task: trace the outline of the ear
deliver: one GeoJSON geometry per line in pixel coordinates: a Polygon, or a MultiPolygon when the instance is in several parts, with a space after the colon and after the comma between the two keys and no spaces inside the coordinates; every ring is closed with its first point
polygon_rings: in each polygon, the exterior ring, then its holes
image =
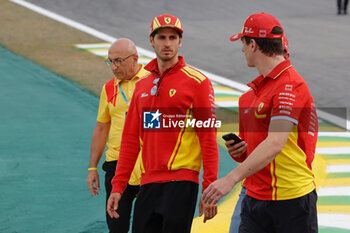
{"type": "Polygon", "coordinates": [[[251,41],[250,45],[249,45],[253,52],[254,52],[258,49],[258,45],[254,39],[251,39],[251,41]]]}
{"type": "Polygon", "coordinates": [[[290,55],[290,53],[288,52],[283,55],[285,59],[289,59],[290,55]]]}
{"type": "Polygon", "coordinates": [[[139,59],[138,55],[135,55],[134,57],[133,55],[133,59],[136,64],[138,63],[138,57],[139,59]]]}
{"type": "Polygon", "coordinates": [[[151,47],[154,48],[154,39],[151,35],[150,38],[149,37],[151,47]]]}
{"type": "Polygon", "coordinates": [[[179,48],[181,48],[182,44],[182,37],[179,37],[179,48]]]}

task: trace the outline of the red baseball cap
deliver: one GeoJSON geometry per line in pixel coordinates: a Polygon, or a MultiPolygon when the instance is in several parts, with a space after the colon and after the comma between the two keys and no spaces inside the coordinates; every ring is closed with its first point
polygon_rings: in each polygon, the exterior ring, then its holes
{"type": "Polygon", "coordinates": [[[280,27],[283,32],[283,29],[281,25],[277,19],[273,16],[269,14],[263,12],[261,13],[254,14],[248,17],[245,22],[241,32],[230,37],[230,41],[235,41],[243,37],[243,36],[247,36],[255,38],[268,38],[273,39],[282,38],[283,34],[271,34],[272,29],[276,26],[280,27]]]}
{"type": "Polygon", "coordinates": [[[150,35],[155,31],[159,29],[160,28],[169,27],[173,28],[178,31],[182,36],[183,33],[182,24],[180,20],[180,19],[175,16],[168,14],[163,14],[165,15],[156,16],[153,20],[150,27],[151,27],[151,31],[150,35]]]}
{"type": "Polygon", "coordinates": [[[284,52],[288,52],[288,48],[289,44],[287,37],[284,35],[283,35],[282,39],[283,49],[286,51],[284,52]]]}

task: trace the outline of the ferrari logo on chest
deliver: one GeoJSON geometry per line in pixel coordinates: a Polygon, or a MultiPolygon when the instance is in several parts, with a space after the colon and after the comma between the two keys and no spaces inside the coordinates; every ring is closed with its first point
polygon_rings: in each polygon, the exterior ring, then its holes
{"type": "Polygon", "coordinates": [[[257,111],[254,112],[255,116],[255,117],[260,119],[262,118],[266,118],[266,114],[259,114],[263,108],[264,107],[264,103],[262,101],[258,106],[257,111]]]}
{"type": "Polygon", "coordinates": [[[169,92],[169,96],[172,97],[175,95],[176,91],[175,89],[171,89],[169,92]]]}
{"type": "Polygon", "coordinates": [[[258,111],[259,113],[262,109],[264,105],[264,104],[265,103],[261,102],[258,107],[258,111]]]}

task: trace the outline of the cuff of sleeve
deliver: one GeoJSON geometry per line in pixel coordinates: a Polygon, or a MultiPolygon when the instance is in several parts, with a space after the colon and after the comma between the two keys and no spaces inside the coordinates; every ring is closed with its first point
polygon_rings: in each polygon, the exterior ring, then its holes
{"type": "Polygon", "coordinates": [[[202,194],[206,188],[213,182],[217,180],[217,176],[216,176],[214,177],[213,177],[210,179],[203,180],[202,185],[202,194]]]}
{"type": "Polygon", "coordinates": [[[238,158],[233,157],[230,153],[231,158],[235,160],[237,162],[242,163],[246,158],[246,153],[243,154],[238,158]]]}
{"type": "Polygon", "coordinates": [[[124,191],[127,185],[127,183],[118,181],[112,184],[112,191],[110,192],[114,193],[117,192],[123,194],[124,191]]]}
{"type": "Polygon", "coordinates": [[[205,190],[209,185],[210,184],[204,184],[204,181],[202,184],[202,188],[201,192],[202,194],[205,190]]]}

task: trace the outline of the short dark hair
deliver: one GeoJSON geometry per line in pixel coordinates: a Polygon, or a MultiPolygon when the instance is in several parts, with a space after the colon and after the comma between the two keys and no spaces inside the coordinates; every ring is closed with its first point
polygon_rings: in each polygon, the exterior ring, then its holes
{"type": "MultiPolygon", "coordinates": [[[[248,44],[250,43],[252,39],[254,39],[258,45],[262,53],[268,56],[281,55],[283,54],[283,49],[282,38],[277,39],[263,38],[257,38],[245,36],[242,37],[244,38],[246,43],[248,44]]],[[[271,34],[283,34],[283,32],[282,28],[276,26],[272,29],[271,34]]]]}
{"type": "MultiPolygon", "coordinates": [[[[150,37],[151,36],[153,38],[154,38],[160,28],[159,28],[155,30],[151,33],[150,37]]],[[[178,34],[180,39],[181,37],[182,39],[182,35],[179,31],[175,30],[178,34]]]]}

